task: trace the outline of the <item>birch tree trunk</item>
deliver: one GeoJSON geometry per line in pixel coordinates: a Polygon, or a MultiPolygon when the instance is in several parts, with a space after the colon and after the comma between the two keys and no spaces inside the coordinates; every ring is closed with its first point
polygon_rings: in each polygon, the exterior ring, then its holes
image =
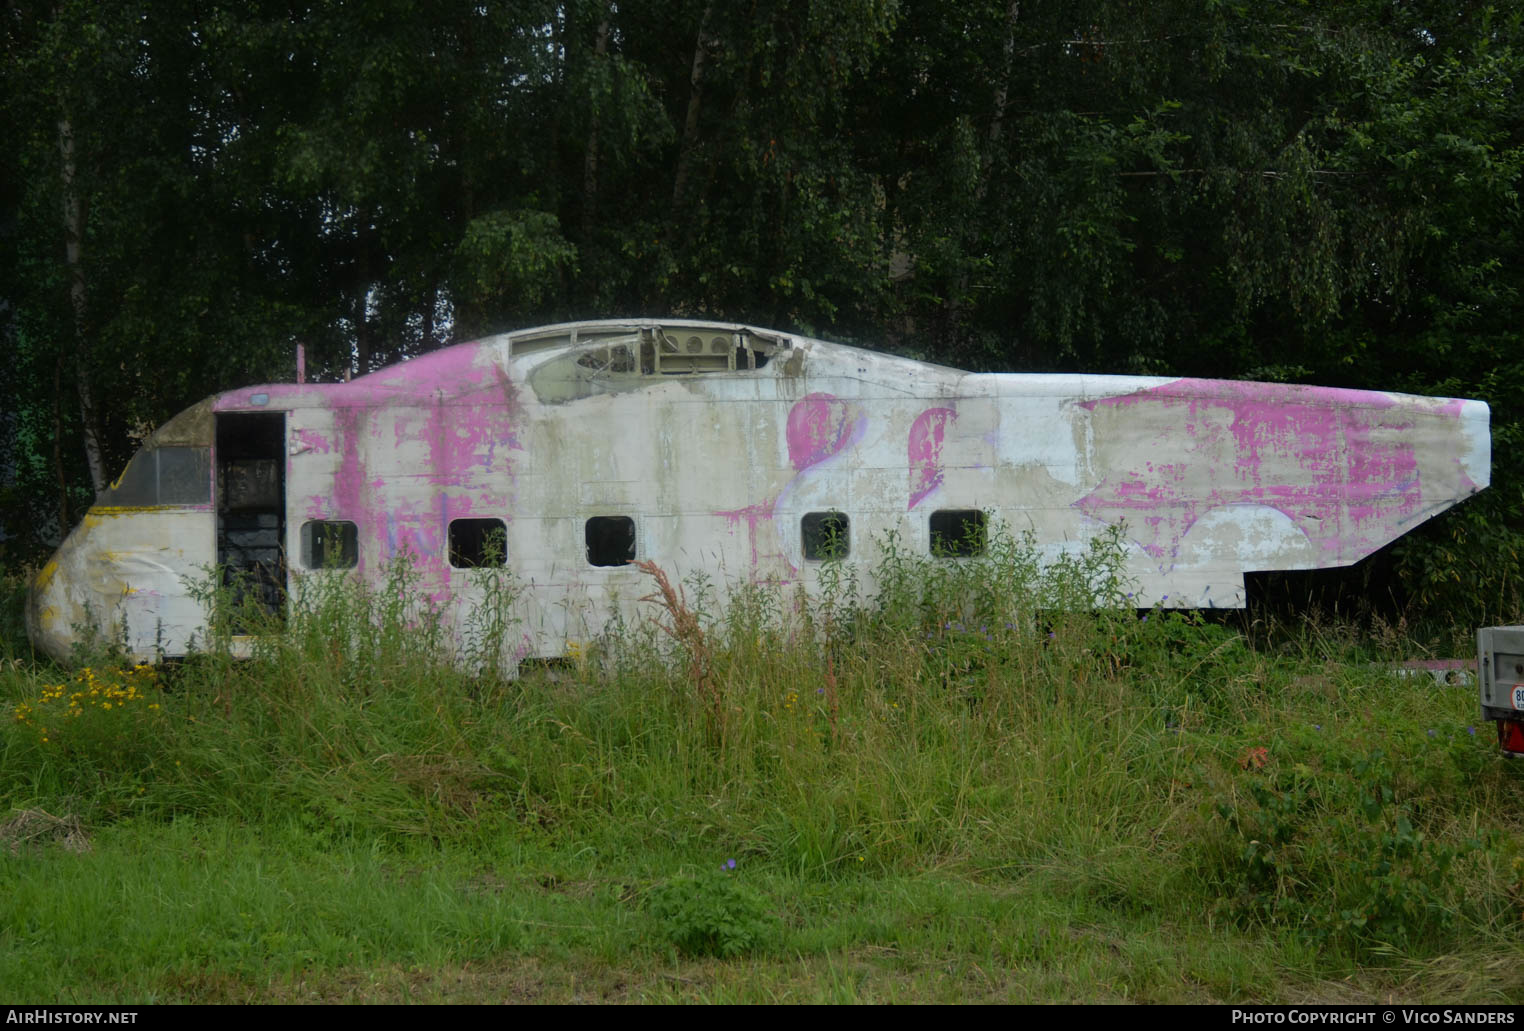
{"type": "Polygon", "coordinates": [[[713,8],[712,2],[704,8],[697,35],[690,78],[690,96],[674,181],[673,198],[674,212],[681,205],[685,190],[691,161],[691,155],[696,143],[701,105],[704,73],[707,56],[707,28],[713,8]]]}
{"type": "MultiPolygon", "coordinates": [[[[1006,11],[1006,32],[1002,50],[1002,66],[993,97],[993,109],[984,161],[975,189],[975,210],[982,216],[982,209],[994,171],[1004,127],[1004,120],[1009,101],[1009,89],[1013,70],[1015,49],[1015,35],[1020,13],[1020,0],[1009,0],[1006,11]]],[[[966,270],[960,274],[957,285],[943,312],[943,339],[950,345],[955,338],[965,312],[970,277],[966,270]]]]}
{"type": "Polygon", "coordinates": [[[57,124],[61,160],[63,223],[65,242],[65,258],[69,276],[69,292],[75,339],[76,371],[84,446],[93,488],[97,496],[106,488],[106,480],[95,401],[90,381],[86,337],[86,280],[82,260],[82,245],[85,227],[85,207],[78,194],[76,180],[77,171],[72,123],[66,114],[57,124]]]}
{"type": "MultiPolygon", "coordinates": [[[[596,202],[598,179],[599,105],[595,104],[590,114],[590,124],[583,173],[582,238],[584,242],[590,240],[596,223],[596,202]]],[[[606,10],[599,26],[594,54],[594,62],[601,61],[606,55],[611,26],[606,10]]]]}

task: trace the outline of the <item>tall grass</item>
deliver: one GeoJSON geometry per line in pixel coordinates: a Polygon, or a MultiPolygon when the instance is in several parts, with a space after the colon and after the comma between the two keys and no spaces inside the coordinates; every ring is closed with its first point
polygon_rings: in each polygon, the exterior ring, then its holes
{"type": "MultiPolygon", "coordinates": [[[[1186,613],[1132,609],[1115,539],[1046,565],[1030,541],[994,534],[981,558],[946,560],[910,557],[889,538],[873,597],[863,597],[847,564],[828,564],[817,591],[748,585],[722,611],[706,615],[705,584],[679,589],[654,567],[648,620],[618,629],[570,667],[509,680],[490,664],[510,626],[511,578],[492,579],[484,615],[468,636],[472,662],[413,588],[406,562],[376,589],[334,575],[312,578],[250,660],[213,649],[164,673],[153,704],[40,723],[9,720],[0,739],[0,797],[6,809],[69,813],[91,826],[194,817],[298,830],[314,849],[500,848],[510,840],[595,856],[645,885],[730,857],[792,883],[841,890],[880,878],[934,875],[1044,894],[1097,914],[1292,939],[1335,972],[1344,964],[1518,947],[1524,927],[1524,777],[1490,750],[1470,693],[1400,681],[1331,632],[1305,627],[1275,648],[1254,648],[1241,628],[1186,613]]],[[[35,701],[70,674],[14,667],[3,680],[11,707],[35,701]]],[[[94,676],[121,678],[97,658],[94,676]]],[[[795,946],[810,928],[792,924],[795,946]]]]}

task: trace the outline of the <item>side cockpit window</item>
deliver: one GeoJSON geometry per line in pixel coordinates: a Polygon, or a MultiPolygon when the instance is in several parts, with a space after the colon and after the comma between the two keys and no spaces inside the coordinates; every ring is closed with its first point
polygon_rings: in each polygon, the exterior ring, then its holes
{"type": "Polygon", "coordinates": [[[209,504],[211,479],[209,449],[202,447],[161,447],[155,450],[158,456],[158,486],[159,504],[178,505],[209,504]]]}
{"type": "Polygon", "coordinates": [[[99,504],[110,507],[144,507],[205,505],[211,503],[211,476],[210,449],[205,447],[164,446],[141,449],[130,462],[120,478],[99,499],[99,504]]]}

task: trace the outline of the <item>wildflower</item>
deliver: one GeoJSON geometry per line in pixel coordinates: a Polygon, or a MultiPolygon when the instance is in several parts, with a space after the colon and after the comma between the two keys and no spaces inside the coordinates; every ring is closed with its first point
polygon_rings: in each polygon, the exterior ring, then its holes
{"type": "Polygon", "coordinates": [[[737,861],[733,858],[729,858],[724,865],[724,869],[733,870],[737,867],[737,861]]]}
{"type": "Polygon", "coordinates": [[[1436,731],[1432,728],[1427,731],[1427,736],[1431,738],[1436,737],[1436,731]]]}
{"type": "Polygon", "coordinates": [[[1466,729],[1468,729],[1468,734],[1474,737],[1476,733],[1476,729],[1474,726],[1470,726],[1466,729]]]}
{"type": "Polygon", "coordinates": [[[1267,765],[1269,758],[1268,748],[1262,746],[1248,748],[1239,759],[1239,765],[1244,769],[1260,769],[1267,765]]]}

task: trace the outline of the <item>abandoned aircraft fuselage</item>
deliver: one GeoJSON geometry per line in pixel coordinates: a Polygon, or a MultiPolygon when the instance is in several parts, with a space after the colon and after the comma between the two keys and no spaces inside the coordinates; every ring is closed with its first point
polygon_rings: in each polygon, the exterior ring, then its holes
{"type": "Polygon", "coordinates": [[[921,554],[1000,522],[1056,554],[1123,523],[1139,606],[1232,607],[1243,605],[1245,571],[1331,567],[1354,562],[1490,482],[1489,408],[1477,401],[1262,383],[1073,375],[976,374],[745,326],[676,320],[585,322],[506,334],[434,352],[346,383],[269,385],[221,393],[158,429],[34,582],[27,618],[36,645],[61,658],[84,632],[122,643],[137,659],[182,654],[206,637],[206,613],[187,587],[224,566],[264,581],[274,604],[291,579],[349,568],[373,583],[404,549],[412,555],[423,589],[447,613],[468,610],[478,589],[471,568],[500,556],[523,587],[514,657],[560,657],[650,590],[628,559],[652,559],[676,577],[699,569],[716,582],[813,580],[830,557],[857,564],[868,583],[885,531],[921,554]]]}

